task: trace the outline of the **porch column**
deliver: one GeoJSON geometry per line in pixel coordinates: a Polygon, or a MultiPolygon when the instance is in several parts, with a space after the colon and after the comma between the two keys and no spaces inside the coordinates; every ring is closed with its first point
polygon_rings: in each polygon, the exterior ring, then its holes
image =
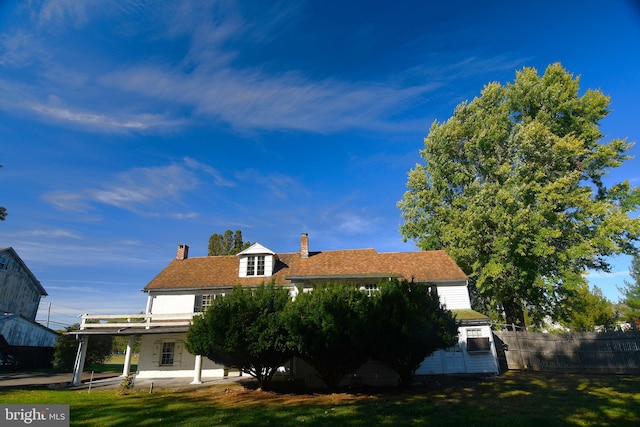
{"type": "Polygon", "coordinates": [[[79,340],[78,348],[74,364],[73,373],[71,383],[73,386],[81,384],[82,372],[83,372],[87,349],[88,341],[88,335],[83,335],[79,340]]]}
{"type": "Polygon", "coordinates": [[[201,377],[202,363],[202,359],[201,355],[196,355],[195,357],[194,378],[191,384],[202,384],[201,377]]]}
{"type": "Polygon", "coordinates": [[[125,379],[128,375],[129,377],[131,362],[131,355],[134,337],[133,335],[128,336],[128,340],[125,353],[125,357],[122,375],[120,377],[125,379]]]}

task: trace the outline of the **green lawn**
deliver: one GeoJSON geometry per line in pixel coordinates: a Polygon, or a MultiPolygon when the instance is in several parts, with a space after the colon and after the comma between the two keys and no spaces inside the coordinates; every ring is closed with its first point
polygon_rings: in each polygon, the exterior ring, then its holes
{"type": "Polygon", "coordinates": [[[640,376],[594,375],[589,376],[510,372],[499,377],[487,379],[459,378],[443,378],[424,387],[415,387],[412,391],[385,390],[361,390],[357,392],[296,394],[258,391],[235,384],[218,385],[192,390],[160,390],[151,394],[146,391],[137,391],[123,396],[116,390],[75,391],[67,390],[0,390],[0,403],[62,403],[71,405],[71,426],[203,426],[220,425],[229,426],[350,425],[371,427],[379,425],[478,426],[640,426],[640,376]]]}
{"type": "MultiPolygon", "coordinates": [[[[113,354],[102,364],[98,364],[90,366],[85,369],[86,371],[103,372],[121,372],[124,364],[125,358],[124,354],[113,354]]],[[[132,354],[131,359],[131,364],[130,371],[134,373],[137,369],[137,367],[139,356],[138,354],[132,354]]]]}

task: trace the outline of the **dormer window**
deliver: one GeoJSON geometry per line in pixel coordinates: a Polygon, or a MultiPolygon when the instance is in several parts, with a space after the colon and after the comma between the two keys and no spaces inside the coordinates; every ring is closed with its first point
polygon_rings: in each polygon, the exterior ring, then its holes
{"type": "Polygon", "coordinates": [[[265,255],[259,255],[257,256],[249,256],[247,259],[247,276],[265,276],[265,255]]]}
{"type": "Polygon", "coordinates": [[[238,254],[237,255],[239,259],[239,277],[270,277],[273,273],[275,262],[275,253],[267,248],[257,243],[256,243],[238,254]]]}

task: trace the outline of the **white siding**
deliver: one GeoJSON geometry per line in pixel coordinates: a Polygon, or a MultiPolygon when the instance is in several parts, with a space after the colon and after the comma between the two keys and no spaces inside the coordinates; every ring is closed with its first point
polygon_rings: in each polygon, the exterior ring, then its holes
{"type": "Polygon", "coordinates": [[[465,285],[439,285],[436,287],[441,304],[445,305],[447,309],[451,310],[454,309],[470,309],[471,307],[467,286],[465,285]]]}
{"type": "Polygon", "coordinates": [[[251,277],[269,277],[273,275],[275,252],[258,243],[255,243],[248,248],[238,254],[239,260],[239,277],[247,277],[247,258],[250,256],[265,256],[265,275],[253,276],[251,277]]]}
{"type": "Polygon", "coordinates": [[[461,351],[456,352],[441,350],[437,351],[432,355],[424,360],[416,371],[416,375],[430,375],[450,373],[485,373],[498,374],[499,372],[493,334],[489,326],[467,326],[458,328],[458,344],[461,351]],[[481,329],[483,337],[489,337],[491,351],[480,353],[468,353],[466,343],[468,329],[481,329]]]}
{"type": "Polygon", "coordinates": [[[192,313],[194,309],[195,298],[195,294],[188,294],[186,295],[155,295],[153,301],[151,309],[151,314],[165,314],[188,313],[192,313]]]}
{"type": "Polygon", "coordinates": [[[242,277],[247,277],[247,257],[241,257],[239,260],[239,276],[242,277]]]}
{"type": "Polygon", "coordinates": [[[417,375],[430,375],[443,374],[444,372],[442,350],[438,350],[424,360],[418,368],[415,373],[417,375]]]}
{"type": "Polygon", "coordinates": [[[274,268],[274,256],[270,255],[266,255],[268,256],[265,256],[265,276],[269,277],[272,276],[274,268]]]}
{"type": "MultiPolygon", "coordinates": [[[[181,377],[188,378],[194,376],[195,360],[195,356],[188,352],[184,346],[185,334],[161,334],[157,335],[143,335],[141,339],[141,350],[139,360],[137,377],[142,378],[168,378],[181,377]],[[162,347],[162,342],[176,342],[173,366],[160,366],[162,347]]],[[[202,377],[224,377],[224,366],[216,364],[204,356],[202,359],[202,377]]]]}
{"type": "Polygon", "coordinates": [[[254,255],[241,256],[239,260],[239,277],[248,277],[247,274],[248,256],[265,256],[265,275],[255,275],[250,277],[271,277],[273,273],[274,265],[274,256],[267,254],[260,254],[254,255]]]}
{"type": "Polygon", "coordinates": [[[459,328],[460,343],[464,350],[465,362],[467,372],[472,373],[493,373],[498,374],[499,370],[497,362],[497,357],[493,334],[489,326],[471,326],[469,327],[463,327],[459,328]],[[482,337],[488,337],[490,344],[490,352],[472,353],[466,352],[466,347],[467,331],[470,329],[481,329],[482,337]]]}

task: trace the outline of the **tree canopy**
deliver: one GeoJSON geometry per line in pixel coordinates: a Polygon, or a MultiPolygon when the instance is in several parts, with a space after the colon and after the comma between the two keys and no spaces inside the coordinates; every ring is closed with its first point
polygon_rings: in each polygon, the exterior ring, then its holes
{"type": "Polygon", "coordinates": [[[186,338],[186,347],[191,353],[203,355],[215,362],[239,369],[256,378],[260,388],[267,387],[277,369],[291,357],[287,342],[288,336],[285,324],[285,309],[290,298],[287,290],[273,285],[262,285],[256,289],[245,289],[239,286],[235,287],[230,295],[215,299],[202,317],[195,316],[186,338]]]}
{"type": "Polygon", "coordinates": [[[478,98],[457,105],[451,118],[444,122],[433,122],[420,153],[425,163],[416,165],[408,174],[408,190],[399,204],[404,220],[400,230],[405,239],[413,239],[422,249],[445,249],[470,277],[476,296],[484,311],[499,313],[507,323],[523,325],[526,311],[536,323],[548,314],[552,315],[573,293],[586,286],[585,271],[589,269],[609,271],[608,256],[635,251],[634,244],[640,236],[640,220],[629,215],[639,204],[640,190],[625,181],[607,186],[603,179],[608,172],[630,158],[627,154],[633,144],[621,138],[605,142],[598,123],[608,114],[609,98],[598,90],[589,90],[579,95],[579,81],[559,64],[551,64],[541,76],[534,68],[526,68],[516,73],[515,81],[506,85],[491,83],[485,86],[478,98]]]}
{"type": "Polygon", "coordinates": [[[577,291],[570,302],[567,315],[560,323],[568,327],[571,331],[578,332],[593,332],[597,328],[606,331],[611,331],[615,329],[617,318],[617,314],[612,303],[604,296],[600,288],[594,286],[591,290],[587,287],[582,288],[577,291]]]}
{"type": "Polygon", "coordinates": [[[393,280],[379,283],[379,292],[372,294],[373,314],[370,323],[374,332],[372,350],[373,357],[397,372],[403,385],[409,385],[416,370],[425,358],[437,350],[451,347],[457,340],[457,325],[453,314],[441,306],[438,296],[430,291],[428,286],[405,281],[393,280]]]}
{"type": "Polygon", "coordinates": [[[327,284],[317,286],[311,293],[300,293],[292,305],[288,317],[291,345],[295,352],[315,369],[321,379],[331,388],[337,388],[344,375],[353,374],[368,359],[371,353],[370,346],[372,329],[369,322],[371,314],[371,302],[367,294],[353,286],[345,284],[327,284]]]}
{"type": "Polygon", "coordinates": [[[640,319],[640,255],[636,254],[632,259],[631,266],[629,271],[633,282],[625,281],[625,285],[623,288],[619,288],[623,296],[622,303],[624,303],[627,308],[626,313],[625,313],[630,320],[640,319]]]}
{"type": "Polygon", "coordinates": [[[223,235],[215,233],[210,236],[208,247],[208,256],[227,255],[234,255],[249,247],[252,243],[248,242],[243,242],[242,234],[241,230],[236,230],[235,233],[230,230],[226,230],[223,235]]]}
{"type": "Polygon", "coordinates": [[[356,372],[361,365],[373,357],[397,372],[403,384],[408,384],[415,370],[423,360],[436,350],[451,346],[457,336],[457,326],[451,312],[441,308],[437,295],[431,295],[427,286],[395,280],[382,282],[378,285],[380,292],[373,292],[370,296],[352,284],[326,283],[317,285],[312,292],[300,292],[294,301],[289,296],[288,290],[271,284],[252,289],[235,288],[230,295],[216,298],[203,316],[195,316],[187,335],[186,347],[191,353],[203,355],[217,363],[237,368],[255,377],[262,388],[268,387],[276,370],[295,355],[309,363],[329,388],[337,388],[345,376],[356,372]]]}

